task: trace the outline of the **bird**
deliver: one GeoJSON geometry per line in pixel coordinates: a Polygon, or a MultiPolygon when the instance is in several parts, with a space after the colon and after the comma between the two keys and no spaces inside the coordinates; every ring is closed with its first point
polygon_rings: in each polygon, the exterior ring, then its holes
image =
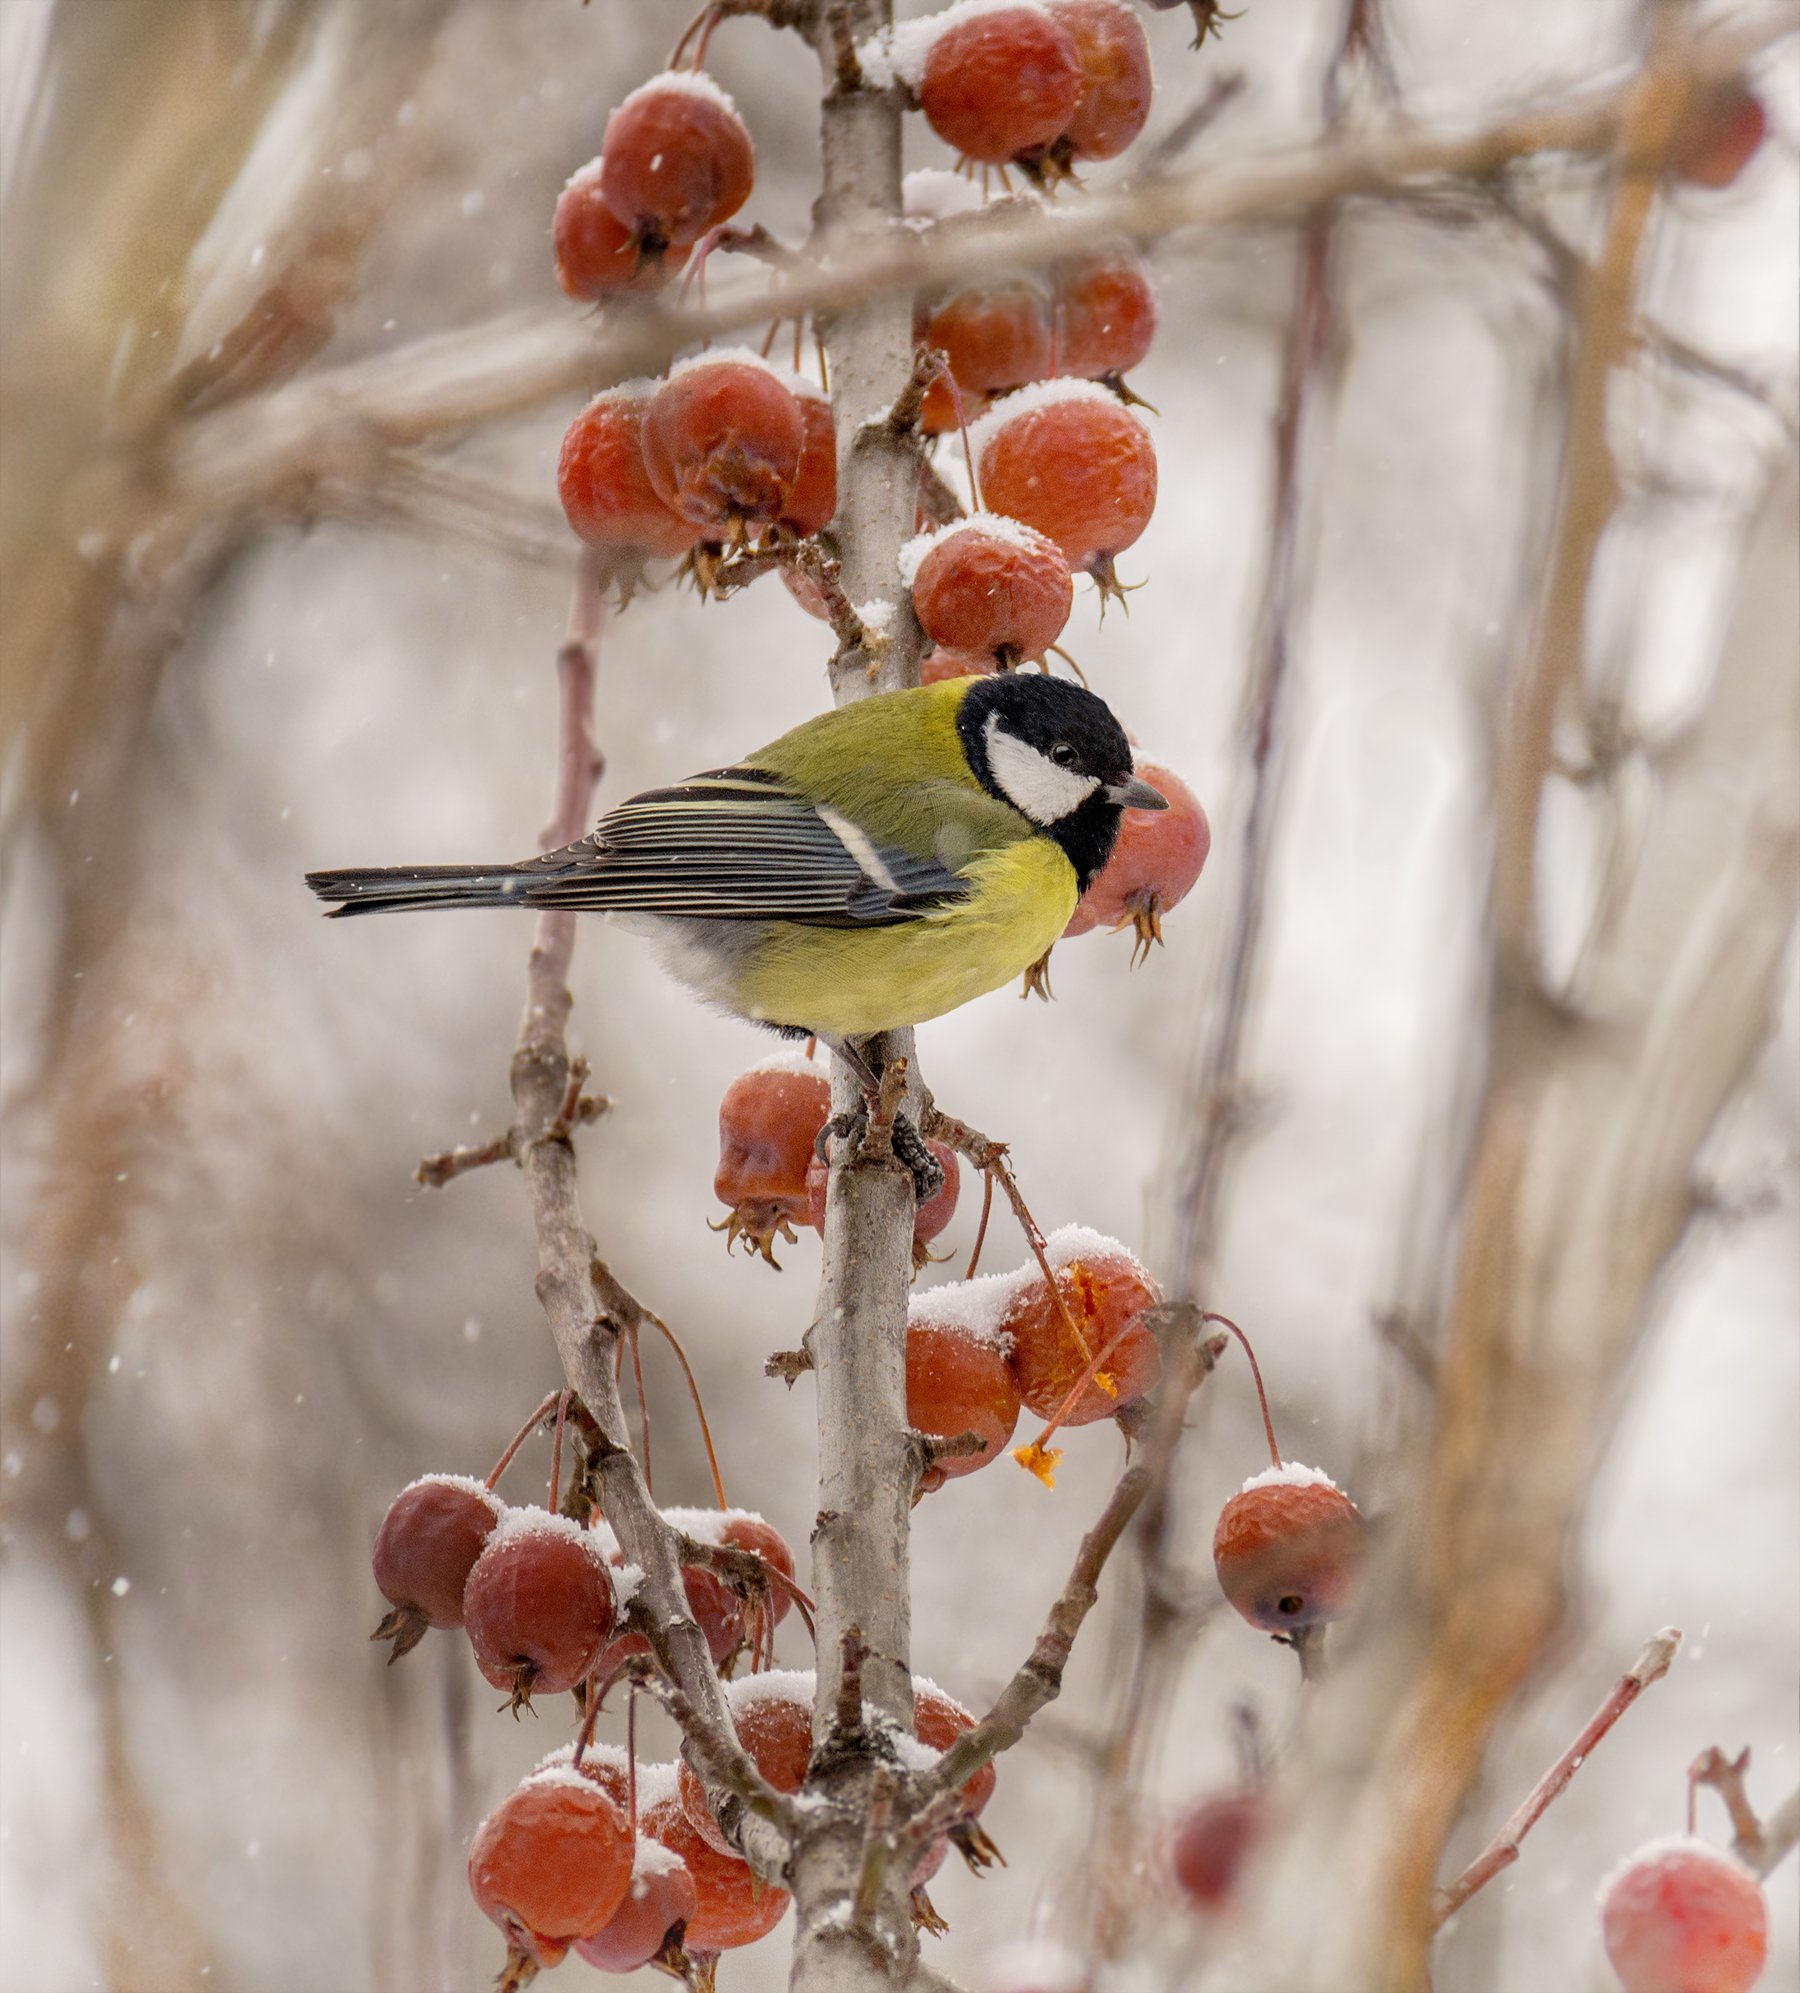
{"type": "Polygon", "coordinates": [[[790,1037],[815,1037],[836,1051],[870,1097],[878,1090],[880,1035],[938,1017],[1011,981],[1049,950],[1112,851],[1125,809],[1164,809],[1166,798],[1135,774],[1130,740],[1107,704],[1090,690],[1044,674],[1005,673],[871,695],[814,717],[736,763],[633,796],[606,813],[588,838],[519,863],[335,870],[308,873],[307,883],[337,917],[436,907],[521,907],[603,913],[657,943],[667,968],[709,1003],[790,1037]]]}

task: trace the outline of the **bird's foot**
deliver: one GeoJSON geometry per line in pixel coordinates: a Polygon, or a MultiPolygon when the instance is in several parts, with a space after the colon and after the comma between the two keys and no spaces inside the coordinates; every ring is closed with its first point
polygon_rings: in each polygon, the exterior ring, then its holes
{"type": "Polygon", "coordinates": [[[916,1124],[904,1114],[896,1114],[891,1128],[891,1144],[894,1155],[909,1171],[913,1180],[917,1205],[922,1207],[942,1190],[945,1182],[944,1171],[930,1151],[916,1124]]]}

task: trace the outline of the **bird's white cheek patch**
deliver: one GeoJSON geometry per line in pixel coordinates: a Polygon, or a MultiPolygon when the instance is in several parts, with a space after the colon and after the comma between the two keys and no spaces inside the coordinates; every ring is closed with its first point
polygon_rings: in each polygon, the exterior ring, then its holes
{"type": "Polygon", "coordinates": [[[1059,766],[1034,748],[1003,729],[996,714],[987,721],[986,744],[990,774],[1004,795],[1021,811],[1040,825],[1054,824],[1073,812],[1100,786],[1098,778],[1059,766]]]}

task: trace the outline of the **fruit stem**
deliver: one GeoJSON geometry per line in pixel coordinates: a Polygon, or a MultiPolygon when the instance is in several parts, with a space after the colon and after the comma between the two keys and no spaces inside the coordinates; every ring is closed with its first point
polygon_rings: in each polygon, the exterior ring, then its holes
{"type": "Polygon", "coordinates": [[[555,1423],[551,1458],[548,1508],[552,1515],[557,1514],[560,1483],[560,1472],[564,1430],[570,1393],[566,1389],[557,1395],[555,1423]]]}
{"type": "Polygon", "coordinates": [[[971,1251],[965,1278],[971,1279],[975,1277],[982,1249],[984,1244],[993,1202],[994,1181],[991,1172],[983,1172],[983,1203],[976,1237],[971,1251]]]}
{"type": "Polygon", "coordinates": [[[1013,1449],[1014,1456],[1035,1472],[1040,1471],[1035,1463],[1041,1458],[1046,1444],[1059,1428],[1084,1390],[1099,1377],[1101,1364],[1136,1321],[1135,1317],[1119,1325],[1094,1354],[1035,1441],[1024,1447],[1013,1449]]]}
{"type": "Polygon", "coordinates": [[[672,1348],[683,1373],[696,1413],[706,1453],[717,1505],[722,1510],[729,1507],[708,1422],[695,1377],[683,1348],[673,1331],[656,1315],[646,1310],[643,1316],[661,1332],[672,1348]]]}
{"type": "Polygon", "coordinates": [[[487,1476],[484,1485],[491,1491],[528,1437],[538,1428],[544,1418],[557,1403],[561,1393],[548,1393],[524,1425],[519,1429],[487,1476]]]}
{"type": "Polygon", "coordinates": [[[1216,1323],[1230,1331],[1243,1347],[1250,1366],[1257,1394],[1272,1464],[1279,1469],[1284,1464],[1275,1437],[1266,1392],[1257,1359],[1248,1338],[1235,1322],[1219,1313],[1207,1311],[1201,1315],[1201,1321],[1216,1323]]]}

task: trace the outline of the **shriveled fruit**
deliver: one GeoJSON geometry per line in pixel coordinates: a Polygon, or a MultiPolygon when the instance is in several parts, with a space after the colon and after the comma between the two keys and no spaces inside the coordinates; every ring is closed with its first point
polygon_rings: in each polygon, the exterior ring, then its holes
{"type": "Polygon", "coordinates": [[[1108,160],[1121,154],[1141,132],[1148,116],[1154,89],[1149,46],[1134,11],[1121,0],[1046,0],[1048,12],[1070,34],[1083,73],[1075,109],[1051,148],[1058,161],[1108,160]]]}
{"type": "Polygon", "coordinates": [[[1354,1502],[1320,1471],[1288,1462],[1255,1475],[1226,1504],[1216,1525],[1213,1549],[1217,1577],[1228,1601],[1248,1623],[1270,1633],[1287,1634],[1343,1616],[1352,1607],[1367,1548],[1367,1528],[1354,1502]]]}
{"type": "Polygon", "coordinates": [[[1073,589],[1069,566],[1058,547],[1042,534],[1009,518],[980,512],[908,543],[900,554],[901,577],[910,585],[915,613],[931,642],[949,649],[988,653],[1005,668],[1040,659],[1061,633],[1072,607],[1073,589]]]}
{"type": "Polygon", "coordinates": [[[1761,1976],[1767,1953],[1767,1911],[1762,1889],[1750,1870],[1734,1858],[1696,1839],[1687,1837],[1650,1843],[1634,1855],[1602,1885],[1602,1926],[1606,1952],[1626,1993],[1747,1993],[1761,1976]]]}
{"type": "Polygon", "coordinates": [[[1057,370],[1060,374],[1094,380],[1116,380],[1142,363],[1149,353],[1159,322],[1157,293],[1146,263],[1132,244],[1120,241],[1059,265],[1054,273],[1057,370]]]}
{"type": "Polygon", "coordinates": [[[837,449],[835,427],[829,398],[811,382],[797,382],[793,390],[801,413],[803,432],[802,448],[795,481],[784,502],[778,523],[801,538],[824,531],[835,515],[837,503],[837,449]]]}
{"type": "Polygon", "coordinates": [[[583,1960],[601,1971],[618,1974],[636,1971],[658,1957],[679,1930],[683,1935],[698,1906],[698,1892],[690,1872],[678,1854],[642,1834],[637,1841],[631,1876],[625,1898],[606,1925],[592,1936],[577,1941],[573,1948],[583,1960]]]}
{"type": "MultiPolygon", "coordinates": [[[[765,1779],[778,1793],[798,1792],[811,1757],[814,1678],[811,1672],[770,1670],[728,1682],[724,1693],[738,1739],[765,1779]]],[[[687,1819],[704,1841],[721,1854],[735,1854],[711,1815],[701,1781],[685,1760],[678,1769],[678,1794],[687,1819]]]]}
{"type": "Polygon", "coordinates": [[[633,1845],[624,1815],[595,1783],[571,1772],[555,1771],[527,1778],[478,1827],[468,1858],[468,1878],[476,1903],[505,1933],[511,1946],[546,1968],[559,1962],[572,1942],[602,1930],[624,1900],[632,1875],[633,1845]]]}
{"type": "Polygon", "coordinates": [[[655,291],[682,268],[689,254],[687,246],[644,246],[605,202],[601,185],[604,161],[596,157],[570,177],[557,200],[551,225],[556,278],[565,294],[579,301],[596,302],[612,296],[655,291]]]}
{"type": "Polygon", "coordinates": [[[652,252],[664,245],[688,245],[741,209],[753,188],[755,160],[751,135],[728,95],[703,72],[663,72],[632,92],[610,113],[603,140],[601,190],[607,205],[640,246],[652,252]]]}
{"type": "Polygon", "coordinates": [[[783,1888],[761,1882],[744,1861],[718,1852],[703,1839],[686,1816],[676,1796],[653,1802],[641,1816],[642,1832],[674,1853],[688,1870],[697,1897],[685,1936],[686,1948],[695,1953],[716,1952],[750,1945],[773,1929],[785,1912],[790,1898],[783,1888]]]}
{"type": "Polygon", "coordinates": [[[748,350],[723,350],[678,362],[651,400],[643,425],[644,461],[652,488],[668,507],[715,539],[778,520],[796,483],[805,442],[805,422],[798,399],[774,370],[748,350]]]}
{"type": "Polygon", "coordinates": [[[814,1161],[816,1141],[830,1114],[830,1086],[825,1074],[805,1060],[788,1056],[750,1070],[731,1081],[719,1109],[720,1156],[715,1175],[715,1195],[731,1209],[723,1225],[730,1246],[741,1238],[772,1265],[774,1239],[795,1240],[794,1224],[808,1216],[808,1166],[814,1161]]]}
{"type": "MultiPolygon", "coordinates": [[[[961,288],[939,302],[926,314],[919,344],[942,351],[958,386],[966,398],[1010,390],[1050,376],[1056,365],[1052,297],[1044,287],[1026,278],[1001,279],[961,288]]],[[[940,428],[954,426],[953,404],[945,391],[949,418],[940,428]]]]}
{"type": "Polygon", "coordinates": [[[1241,1790],[1203,1799],[1187,1809],[1176,1825],[1169,1855],[1176,1882],[1186,1898],[1197,1907],[1211,1912],[1228,1906],[1236,1895],[1242,1873],[1269,1828],[1269,1799],[1257,1790],[1241,1790]]]}
{"type": "Polygon", "coordinates": [[[1767,115],[1761,100],[1741,79],[1730,78],[1699,89],[1690,101],[1685,119],[1670,156],[1669,170],[1679,178],[1711,191],[1732,185],[1761,146],[1766,133],[1767,115]]]}
{"type": "Polygon", "coordinates": [[[1037,384],[1008,397],[970,429],[970,440],[984,502],[989,509],[1029,524],[1057,544],[1072,568],[1084,569],[1111,586],[1113,559],[1141,535],[1154,509],[1157,486],[1156,456],[1146,427],[1105,388],[1090,381],[1060,380],[1037,384]]]}
{"type": "Polygon", "coordinates": [[[1033,1267],[1020,1276],[999,1324],[1013,1339],[1013,1365],[1024,1404],[1043,1417],[1054,1417],[1096,1356],[1100,1366],[1060,1418],[1063,1425],[1081,1425],[1114,1416],[1149,1391],[1161,1373],[1159,1346],[1142,1316],[1162,1298],[1148,1272],[1122,1244],[1085,1228],[1070,1226],[1046,1239],[1046,1252],[1063,1305],[1059,1309],[1042,1274],[1033,1267]]]}
{"type": "Polygon", "coordinates": [[[671,510],[652,485],[644,459],[643,434],[645,417],[659,382],[629,381],[600,394],[577,415],[566,432],[558,461],[558,489],[569,525],[582,540],[593,545],[636,549],[654,557],[671,557],[685,552],[698,538],[698,527],[671,510]]]}
{"type": "Polygon", "coordinates": [[[370,1638],[392,1640],[390,1663],[416,1646],[428,1628],[450,1629],[463,1624],[463,1596],[469,1572],[505,1510],[505,1503],[481,1482],[467,1477],[437,1474],[413,1482],[394,1499],[377,1534],[371,1557],[375,1584],[393,1608],[370,1638]]]}
{"type": "Polygon", "coordinates": [[[1013,1433],[1020,1408],[1019,1388],[1011,1366],[1011,1341],[998,1326],[987,1282],[952,1283],[914,1296],[909,1306],[906,1347],[907,1421],[918,1432],[949,1439],[973,1432],[982,1441],[981,1452],[937,1459],[920,1480],[921,1493],[935,1490],[948,1480],[974,1471],[1002,1453],[1013,1433]]]}
{"type": "MultiPolygon", "coordinates": [[[[914,1231],[914,1259],[920,1261],[925,1247],[943,1231],[954,1215],[959,1195],[960,1177],[958,1160],[954,1152],[937,1140],[928,1140],[927,1145],[943,1176],[939,1189],[916,1209],[914,1231]]],[[[809,1165],[807,1177],[809,1224],[822,1236],[824,1230],[829,1171],[824,1161],[816,1156],[809,1165]]]]}
{"type": "Polygon", "coordinates": [[[933,131],[963,157],[986,164],[999,164],[1047,145],[1066,129],[1080,99],[1085,74],[1070,33],[1036,3],[951,11],[935,20],[916,24],[915,33],[926,36],[912,79],[916,97],[933,131]]]}
{"type": "Polygon", "coordinates": [[[1190,788],[1166,766],[1139,755],[1135,762],[1137,774],[1166,799],[1166,810],[1124,810],[1113,853],[1081,898],[1064,934],[1073,938],[1098,927],[1119,928],[1131,924],[1136,936],[1134,960],[1161,940],[1161,917],[1184,898],[1200,876],[1210,848],[1210,828],[1204,811],[1190,788]]]}
{"type": "Polygon", "coordinates": [[[535,1693],[558,1693],[572,1688],[591,1670],[615,1622],[616,1598],[601,1539],[570,1519],[536,1508],[509,1510],[470,1571],[464,1598],[464,1619],[479,1668],[491,1685],[512,1692],[515,1709],[529,1702],[535,1693]]]}

